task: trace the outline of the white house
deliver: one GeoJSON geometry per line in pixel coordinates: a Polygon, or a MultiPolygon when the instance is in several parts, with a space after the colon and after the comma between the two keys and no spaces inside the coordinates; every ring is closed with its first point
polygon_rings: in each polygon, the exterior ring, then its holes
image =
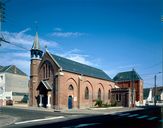
{"type": "Polygon", "coordinates": [[[22,101],[24,97],[27,97],[29,91],[28,88],[28,78],[26,74],[19,69],[14,65],[11,65],[7,66],[0,66],[0,93],[1,105],[3,100],[3,105],[5,105],[5,101],[9,100],[13,100],[14,103],[17,103],[22,101]]]}

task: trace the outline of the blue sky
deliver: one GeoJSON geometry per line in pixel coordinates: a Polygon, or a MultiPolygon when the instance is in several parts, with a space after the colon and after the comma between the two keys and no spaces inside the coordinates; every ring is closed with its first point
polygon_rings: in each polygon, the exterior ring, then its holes
{"type": "MultiPolygon", "coordinates": [[[[5,23],[2,24],[2,32],[5,38],[15,44],[30,49],[34,39],[35,32],[38,31],[41,45],[43,50],[45,45],[48,45],[48,50],[54,54],[57,54],[70,59],[102,69],[112,78],[119,72],[132,70],[133,67],[144,80],[144,87],[152,87],[154,84],[154,75],[161,71],[162,71],[162,61],[163,31],[163,24],[160,20],[163,10],[161,6],[163,3],[161,0],[38,0],[10,0],[6,2],[5,23]]],[[[1,58],[0,65],[7,65],[14,64],[28,74],[29,74],[29,68],[30,60],[29,51],[21,49],[17,47],[3,43],[0,49],[0,56],[1,58]]],[[[162,74],[157,74],[157,84],[162,85],[162,74]]]]}

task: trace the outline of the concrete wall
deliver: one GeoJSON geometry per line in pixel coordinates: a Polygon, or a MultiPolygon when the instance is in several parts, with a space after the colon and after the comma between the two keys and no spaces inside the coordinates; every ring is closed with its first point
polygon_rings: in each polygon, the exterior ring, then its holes
{"type": "Polygon", "coordinates": [[[5,82],[6,80],[5,87],[6,88],[5,91],[19,92],[22,93],[28,93],[28,77],[27,76],[23,76],[15,74],[6,73],[5,82]]]}

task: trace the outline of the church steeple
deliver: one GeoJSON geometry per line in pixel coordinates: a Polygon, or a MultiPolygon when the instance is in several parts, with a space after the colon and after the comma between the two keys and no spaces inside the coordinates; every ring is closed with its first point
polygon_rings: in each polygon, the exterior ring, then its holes
{"type": "Polygon", "coordinates": [[[42,53],[43,53],[40,46],[38,35],[37,31],[36,33],[33,45],[31,49],[31,59],[41,59],[42,57],[42,53]]]}
{"type": "Polygon", "coordinates": [[[41,62],[43,51],[41,49],[38,36],[38,35],[37,31],[34,39],[33,45],[30,51],[31,51],[31,57],[30,72],[30,93],[31,91],[30,96],[30,100],[29,105],[32,106],[37,106],[37,101],[36,103],[35,97],[37,96],[36,92],[39,82],[38,68],[41,62]]]}

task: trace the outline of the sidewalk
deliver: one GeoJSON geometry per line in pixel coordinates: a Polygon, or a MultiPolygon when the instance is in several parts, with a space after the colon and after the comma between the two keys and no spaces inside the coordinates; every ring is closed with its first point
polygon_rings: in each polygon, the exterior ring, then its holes
{"type": "Polygon", "coordinates": [[[94,108],[82,109],[78,109],[66,110],[62,110],[63,113],[68,113],[77,114],[81,113],[82,114],[89,114],[93,115],[91,114],[98,115],[96,114],[100,115],[102,114],[103,115],[108,114],[112,114],[120,112],[124,112],[138,110],[143,109],[141,108],[135,108],[137,107],[133,108],[121,107],[110,107],[106,108],[94,108]]]}
{"type": "Polygon", "coordinates": [[[68,114],[91,114],[95,115],[99,114],[97,115],[102,114],[111,114],[115,113],[120,112],[132,111],[141,109],[143,108],[136,108],[138,107],[133,108],[121,107],[116,107],[100,108],[94,108],[78,109],[70,109],[58,110],[50,108],[49,110],[49,108],[35,107],[30,107],[26,105],[15,105],[13,106],[6,106],[4,107],[8,107],[20,109],[32,110],[37,111],[53,112],[58,112],[68,114]]]}
{"type": "Polygon", "coordinates": [[[0,110],[0,127],[4,127],[11,124],[15,122],[17,118],[7,115],[3,115],[1,112],[1,108],[0,110]]]}

